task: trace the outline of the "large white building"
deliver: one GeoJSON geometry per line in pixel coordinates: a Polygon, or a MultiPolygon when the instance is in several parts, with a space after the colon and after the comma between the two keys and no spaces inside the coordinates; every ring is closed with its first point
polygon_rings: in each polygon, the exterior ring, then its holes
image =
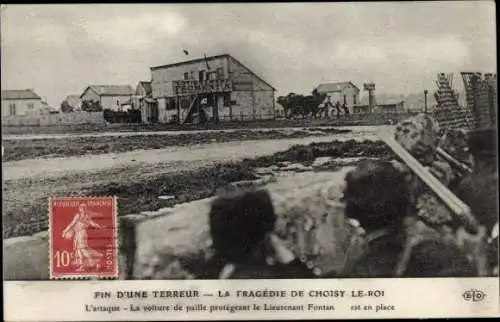
{"type": "Polygon", "coordinates": [[[35,93],[33,89],[25,89],[21,90],[1,90],[1,109],[2,117],[27,116],[38,116],[44,112],[45,112],[45,107],[42,103],[42,99],[39,95],[35,93]]]}
{"type": "Polygon", "coordinates": [[[208,118],[218,121],[231,120],[242,120],[271,119],[275,117],[275,89],[267,82],[256,74],[249,68],[229,54],[201,58],[167,65],[151,67],[151,80],[152,98],[158,102],[158,122],[169,122],[177,120],[181,123],[190,122],[202,107],[208,118]]]}

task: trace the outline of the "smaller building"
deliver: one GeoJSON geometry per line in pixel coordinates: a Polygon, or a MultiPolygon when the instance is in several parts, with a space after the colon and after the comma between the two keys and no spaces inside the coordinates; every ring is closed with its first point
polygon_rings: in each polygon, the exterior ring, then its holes
{"type": "Polygon", "coordinates": [[[275,103],[275,112],[276,118],[281,119],[281,118],[285,118],[286,115],[284,107],[280,104],[279,103],[275,103]]]}
{"type": "Polygon", "coordinates": [[[133,106],[141,111],[141,116],[142,122],[147,124],[154,123],[158,123],[158,105],[156,99],[153,99],[152,94],[152,90],[151,81],[141,81],[136,85],[135,95],[133,99],[133,106]]]}
{"type": "Polygon", "coordinates": [[[32,89],[25,89],[21,90],[1,90],[1,103],[2,117],[25,116],[38,116],[44,112],[42,101],[42,98],[32,89]]]}
{"type": "Polygon", "coordinates": [[[345,82],[341,82],[325,83],[321,84],[316,87],[316,91],[322,94],[326,94],[327,96],[324,103],[329,102],[333,105],[336,105],[337,101],[341,105],[345,104],[348,108],[350,113],[352,113],[355,106],[359,104],[360,89],[350,81],[345,82]]]}
{"type": "MultiPolygon", "coordinates": [[[[392,100],[382,100],[382,102],[375,99],[374,110],[371,112],[376,113],[390,113],[405,112],[405,100],[399,100],[398,101],[392,100]]],[[[364,101],[362,105],[358,105],[353,108],[353,113],[357,114],[370,113],[369,105],[364,101]]]]}
{"type": "Polygon", "coordinates": [[[81,111],[82,104],[82,100],[80,96],[81,95],[68,95],[65,100],[70,107],[72,107],[73,111],[81,111]]]}
{"type": "Polygon", "coordinates": [[[126,102],[130,101],[134,93],[133,88],[129,85],[91,85],[86,88],[80,96],[82,103],[85,102],[99,103],[103,109],[109,109],[114,111],[118,111],[122,109],[122,104],[126,102]]]}

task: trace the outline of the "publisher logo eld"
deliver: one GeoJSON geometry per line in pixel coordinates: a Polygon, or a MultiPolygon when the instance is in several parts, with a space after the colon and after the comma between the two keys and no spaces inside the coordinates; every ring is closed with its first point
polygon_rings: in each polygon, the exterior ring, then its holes
{"type": "Polygon", "coordinates": [[[463,297],[466,301],[479,302],[484,300],[487,294],[482,291],[474,289],[471,289],[466,291],[462,294],[463,297]]]}

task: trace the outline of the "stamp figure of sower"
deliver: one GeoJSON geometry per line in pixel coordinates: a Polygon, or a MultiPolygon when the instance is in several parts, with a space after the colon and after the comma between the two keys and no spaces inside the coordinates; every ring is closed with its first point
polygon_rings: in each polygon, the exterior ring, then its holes
{"type": "Polygon", "coordinates": [[[85,203],[81,203],[77,212],[68,226],[64,230],[62,233],[62,238],[69,239],[73,238],[73,257],[74,259],[73,264],[79,266],[77,271],[83,271],[85,266],[92,267],[99,263],[99,259],[104,255],[96,250],[89,247],[88,242],[88,236],[87,231],[90,226],[99,229],[103,229],[104,227],[95,222],[92,218],[93,215],[98,215],[88,210],[85,203]]]}

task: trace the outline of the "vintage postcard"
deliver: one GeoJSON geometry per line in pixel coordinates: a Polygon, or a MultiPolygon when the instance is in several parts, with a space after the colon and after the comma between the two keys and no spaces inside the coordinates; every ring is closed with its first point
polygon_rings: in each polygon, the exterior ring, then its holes
{"type": "Polygon", "coordinates": [[[491,1],[401,2],[141,4],[9,4],[1,6],[1,79],[3,274],[4,320],[9,321],[95,321],[414,318],[499,317],[498,103],[495,2],[491,1]]]}

